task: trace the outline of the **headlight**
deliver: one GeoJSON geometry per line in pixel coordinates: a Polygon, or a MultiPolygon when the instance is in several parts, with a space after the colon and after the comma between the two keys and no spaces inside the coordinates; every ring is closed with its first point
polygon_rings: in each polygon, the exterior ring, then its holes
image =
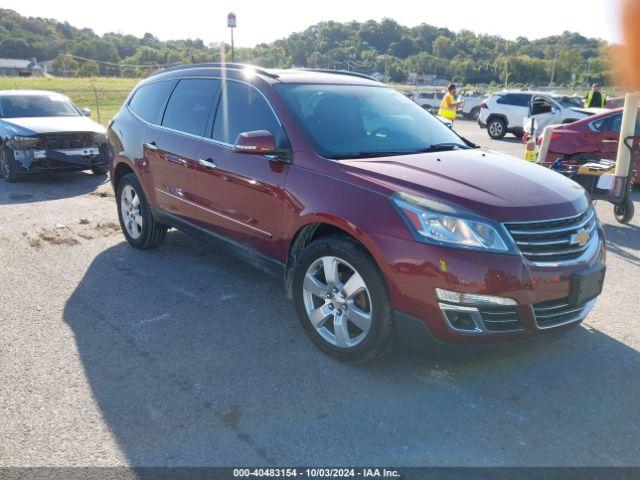
{"type": "Polygon", "coordinates": [[[105,133],[93,133],[92,138],[93,142],[99,145],[107,142],[107,137],[105,133]]]}
{"type": "Polygon", "coordinates": [[[39,139],[35,137],[13,136],[9,137],[8,146],[15,149],[24,149],[37,148],[39,141],[39,139]]]}
{"type": "Polygon", "coordinates": [[[456,215],[456,211],[450,207],[445,208],[444,211],[437,211],[428,207],[430,201],[412,195],[401,194],[392,196],[392,200],[401,212],[414,232],[421,238],[425,240],[460,247],[505,252],[510,251],[499,232],[490,224],[477,219],[467,218],[456,215]]]}

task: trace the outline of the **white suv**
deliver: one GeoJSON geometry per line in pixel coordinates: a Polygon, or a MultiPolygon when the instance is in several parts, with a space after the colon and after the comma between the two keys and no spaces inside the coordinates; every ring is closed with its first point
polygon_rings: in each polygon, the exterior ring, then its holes
{"type": "Polygon", "coordinates": [[[586,109],[577,107],[563,101],[563,96],[544,92],[520,91],[503,91],[494,94],[481,104],[481,110],[478,122],[481,128],[486,128],[490,137],[496,139],[503,138],[507,133],[511,133],[518,137],[522,137],[524,133],[524,126],[529,125],[532,116],[535,120],[535,129],[540,132],[546,125],[568,123],[597,113],[597,109],[586,109]]]}

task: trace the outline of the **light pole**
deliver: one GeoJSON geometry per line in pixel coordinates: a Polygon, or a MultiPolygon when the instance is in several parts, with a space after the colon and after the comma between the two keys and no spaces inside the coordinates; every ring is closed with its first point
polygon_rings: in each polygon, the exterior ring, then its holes
{"type": "Polygon", "coordinates": [[[234,29],[237,25],[236,14],[232,12],[228,14],[227,19],[227,24],[230,29],[231,35],[231,55],[232,63],[235,62],[234,36],[233,31],[234,33],[234,29]]]}

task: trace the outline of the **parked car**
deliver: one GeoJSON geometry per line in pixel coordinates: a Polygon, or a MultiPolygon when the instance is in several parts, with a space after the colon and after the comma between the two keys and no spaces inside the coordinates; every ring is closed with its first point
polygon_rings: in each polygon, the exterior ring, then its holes
{"type": "Polygon", "coordinates": [[[562,98],[549,93],[528,91],[503,91],[493,95],[481,103],[481,112],[478,121],[480,128],[486,128],[490,137],[496,139],[502,138],[509,132],[519,138],[523,136],[525,129],[530,123],[531,116],[536,120],[536,131],[541,131],[546,125],[560,123],[569,123],[601,111],[597,109],[586,109],[567,105],[563,102],[559,102],[562,98]]]}
{"type": "Polygon", "coordinates": [[[436,113],[440,107],[443,97],[444,99],[445,92],[431,91],[421,91],[413,93],[412,100],[426,110],[432,113],[436,113]]]}
{"type": "Polygon", "coordinates": [[[106,129],[89,118],[90,111],[78,109],[69,98],[55,92],[30,90],[0,91],[0,169],[7,182],[17,182],[26,174],[49,171],[91,170],[96,174],[107,174],[109,156],[106,141],[106,129]]]}
{"type": "Polygon", "coordinates": [[[480,115],[481,111],[481,104],[484,98],[483,95],[476,92],[470,92],[464,94],[460,96],[459,100],[463,100],[463,105],[459,108],[458,112],[463,115],[463,117],[477,121],[480,115]]]}
{"type": "MultiPolygon", "coordinates": [[[[548,153],[544,165],[550,165],[560,157],[568,164],[581,164],[601,159],[615,160],[618,148],[623,109],[619,108],[568,124],[554,126],[548,153]]],[[[634,182],[640,185],[640,158],[636,158],[636,170],[634,182]]],[[[636,123],[635,135],[640,138],[640,114],[636,123]]],[[[542,136],[538,136],[538,144],[542,142],[542,136]]]]}
{"type": "Polygon", "coordinates": [[[344,361],[362,362],[386,353],[393,339],[424,349],[433,344],[478,345],[538,338],[580,323],[589,312],[602,288],[605,254],[603,232],[584,189],[552,170],[472,145],[400,93],[360,74],[263,69],[232,64],[207,64],[170,68],[140,82],[108,127],[111,174],[122,231],[127,241],[138,250],[158,247],[170,226],[217,240],[215,248],[227,246],[238,255],[281,279],[307,335],[324,351],[344,361]]]}

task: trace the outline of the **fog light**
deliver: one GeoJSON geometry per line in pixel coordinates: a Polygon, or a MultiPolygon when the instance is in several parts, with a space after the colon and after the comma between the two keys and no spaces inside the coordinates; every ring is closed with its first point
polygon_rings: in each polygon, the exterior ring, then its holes
{"type": "Polygon", "coordinates": [[[477,330],[478,328],[472,315],[468,313],[456,312],[451,311],[445,313],[451,325],[458,330],[473,331],[477,330]]]}
{"type": "Polygon", "coordinates": [[[439,306],[443,314],[444,318],[450,327],[455,330],[470,333],[480,333],[484,332],[484,325],[480,313],[477,308],[461,306],[462,305],[452,305],[440,303],[439,306]]]}
{"type": "Polygon", "coordinates": [[[511,298],[493,296],[476,294],[463,293],[445,290],[436,287],[435,292],[437,298],[442,301],[453,303],[469,305],[491,305],[514,306],[518,305],[517,301],[511,298]]]}

